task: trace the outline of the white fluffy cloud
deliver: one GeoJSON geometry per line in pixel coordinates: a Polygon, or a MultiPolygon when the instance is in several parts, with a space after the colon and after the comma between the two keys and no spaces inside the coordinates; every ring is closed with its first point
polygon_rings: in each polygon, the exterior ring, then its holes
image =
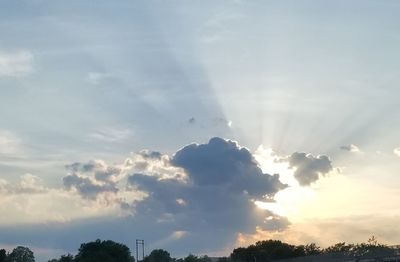
{"type": "Polygon", "coordinates": [[[13,77],[25,76],[33,71],[33,61],[34,57],[33,54],[27,51],[20,51],[16,52],[11,52],[7,53],[5,52],[0,52],[0,77],[4,76],[13,77]]]}
{"type": "Polygon", "coordinates": [[[89,138],[92,140],[96,140],[97,141],[113,143],[117,142],[121,142],[125,141],[130,138],[133,134],[131,130],[123,128],[103,128],[95,131],[89,134],[89,138]]]}
{"type": "Polygon", "coordinates": [[[18,194],[34,194],[45,193],[49,190],[43,186],[39,177],[28,173],[21,177],[19,182],[15,184],[10,183],[4,179],[0,179],[0,193],[3,194],[9,195],[18,194]]]}
{"type": "Polygon", "coordinates": [[[5,130],[0,130],[0,154],[8,154],[6,155],[18,153],[21,151],[22,144],[21,146],[21,140],[17,135],[12,132],[5,130]]]}
{"type": "Polygon", "coordinates": [[[91,84],[94,85],[100,85],[104,83],[106,83],[116,78],[112,75],[113,74],[102,72],[89,72],[86,77],[86,81],[91,84]]]}

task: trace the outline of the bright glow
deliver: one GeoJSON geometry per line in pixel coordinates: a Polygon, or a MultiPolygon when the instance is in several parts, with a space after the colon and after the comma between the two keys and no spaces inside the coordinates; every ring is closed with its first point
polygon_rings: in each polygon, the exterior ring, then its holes
{"type": "Polygon", "coordinates": [[[255,201],[255,205],[260,208],[263,209],[269,210],[278,215],[282,216],[286,216],[287,214],[286,210],[283,207],[283,206],[275,202],[269,202],[255,201]]]}
{"type": "Polygon", "coordinates": [[[174,239],[179,239],[187,235],[189,233],[186,231],[175,231],[172,235],[174,239]]]}
{"type": "Polygon", "coordinates": [[[180,199],[176,199],[176,201],[179,205],[184,206],[186,205],[186,201],[184,199],[178,198],[180,199]]]}
{"type": "Polygon", "coordinates": [[[294,177],[294,170],[289,168],[288,162],[280,162],[278,157],[271,148],[265,149],[261,144],[255,152],[255,157],[264,173],[273,174],[279,174],[281,182],[289,185],[286,189],[279,191],[275,196],[275,202],[270,202],[256,201],[255,204],[260,208],[269,210],[278,215],[287,217],[292,221],[300,220],[303,215],[302,210],[311,200],[315,198],[315,193],[313,189],[308,187],[301,187],[294,177]]]}
{"type": "MultiPolygon", "coordinates": [[[[266,149],[261,145],[256,151],[254,155],[264,173],[273,174],[278,173],[282,182],[288,184],[287,188],[278,192],[274,198],[274,202],[255,201],[256,206],[260,208],[270,210],[278,215],[287,217],[292,224],[299,223],[308,223],[312,220],[317,219],[329,219],[333,217],[346,217],[350,215],[362,216],[368,214],[370,206],[378,206],[387,205],[386,210],[391,210],[396,213],[398,209],[392,202],[388,202],[382,203],[382,199],[371,194],[371,192],[377,192],[376,185],[364,182],[364,189],[361,189],[356,179],[340,173],[336,170],[332,171],[330,175],[326,177],[321,177],[319,180],[307,187],[300,186],[294,176],[294,169],[289,168],[288,163],[279,161],[280,157],[276,155],[272,149],[266,149]],[[367,203],[364,199],[368,199],[367,203]]],[[[382,191],[379,195],[386,195],[382,191]]],[[[387,194],[389,189],[385,189],[387,194]]]]}
{"type": "Polygon", "coordinates": [[[395,148],[393,151],[394,154],[400,157],[400,146],[399,148],[395,148]]]}
{"type": "Polygon", "coordinates": [[[279,162],[279,158],[271,148],[265,148],[261,144],[254,153],[254,156],[264,173],[273,174],[279,174],[281,182],[290,186],[298,186],[298,182],[293,175],[293,170],[289,168],[288,162],[279,162]]]}

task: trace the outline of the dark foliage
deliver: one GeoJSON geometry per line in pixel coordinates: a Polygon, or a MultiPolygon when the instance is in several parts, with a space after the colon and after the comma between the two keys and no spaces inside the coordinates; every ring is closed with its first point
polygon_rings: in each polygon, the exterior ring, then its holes
{"type": "Polygon", "coordinates": [[[17,246],[19,247],[14,248],[12,252],[8,255],[6,261],[9,262],[33,262],[35,261],[34,254],[29,248],[21,246],[17,246]]]}
{"type": "Polygon", "coordinates": [[[226,257],[220,257],[218,260],[218,262],[230,262],[230,258],[226,257]]]}
{"type": "Polygon", "coordinates": [[[70,254],[66,255],[63,255],[59,258],[61,259],[54,259],[47,261],[50,262],[74,262],[74,259],[72,255],[70,254]]]}
{"type": "Polygon", "coordinates": [[[189,254],[188,256],[182,259],[175,260],[178,262],[211,262],[211,259],[207,256],[205,256],[199,257],[192,254],[189,254]]]}
{"type": "Polygon", "coordinates": [[[234,249],[230,257],[233,262],[266,262],[276,260],[298,257],[321,255],[327,256],[328,254],[340,255],[340,257],[356,258],[373,257],[382,257],[395,255],[396,250],[383,244],[378,243],[375,237],[371,237],[367,243],[355,244],[347,244],[344,242],[335,244],[325,249],[322,249],[313,243],[305,245],[301,245],[297,246],[288,244],[277,240],[272,240],[260,241],[253,245],[246,247],[247,248],[242,247],[234,249]]]}
{"type": "Polygon", "coordinates": [[[297,257],[306,255],[305,246],[296,246],[285,243],[278,240],[266,240],[264,241],[260,241],[255,244],[250,246],[246,248],[240,248],[234,249],[231,255],[231,260],[235,262],[263,262],[275,260],[279,259],[297,257]]]}
{"type": "Polygon", "coordinates": [[[329,254],[336,253],[340,253],[345,255],[349,257],[366,257],[373,256],[371,257],[390,256],[395,255],[396,250],[388,246],[378,243],[373,236],[367,243],[355,244],[347,244],[344,242],[338,243],[327,248],[323,250],[324,253],[329,254]]]}
{"type": "Polygon", "coordinates": [[[7,257],[6,250],[4,249],[0,249],[0,262],[5,262],[7,257]]]}
{"type": "Polygon", "coordinates": [[[144,258],[144,262],[171,262],[172,260],[170,253],[162,249],[154,249],[149,255],[144,258]]]}
{"type": "Polygon", "coordinates": [[[75,262],[100,262],[98,261],[105,262],[134,262],[134,258],[131,255],[130,251],[128,247],[124,245],[110,240],[102,241],[98,239],[97,241],[81,244],[78,254],[75,257],[75,262]]]}

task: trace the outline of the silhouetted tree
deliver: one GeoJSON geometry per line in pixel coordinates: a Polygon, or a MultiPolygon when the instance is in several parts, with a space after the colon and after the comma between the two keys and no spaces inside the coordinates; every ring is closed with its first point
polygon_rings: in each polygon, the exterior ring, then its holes
{"type": "Polygon", "coordinates": [[[196,260],[199,262],[211,262],[212,261],[211,258],[206,255],[200,257],[196,260]]]}
{"type": "Polygon", "coordinates": [[[70,254],[66,254],[68,255],[63,255],[58,259],[52,259],[47,262],[73,262],[74,260],[73,256],[70,254]]]}
{"type": "Polygon", "coordinates": [[[235,262],[264,262],[274,260],[294,257],[301,256],[305,256],[304,246],[299,248],[299,247],[282,242],[278,240],[267,240],[263,241],[260,241],[253,245],[251,245],[246,248],[238,248],[234,249],[231,255],[231,260],[235,262]]]}
{"type": "Polygon", "coordinates": [[[373,235],[366,243],[354,244],[347,244],[343,242],[335,244],[323,250],[324,253],[340,253],[352,257],[357,257],[378,256],[387,256],[394,255],[395,250],[391,248],[386,245],[378,243],[377,239],[373,235]]]}
{"type": "Polygon", "coordinates": [[[350,254],[353,249],[354,249],[354,245],[350,244],[346,244],[345,242],[340,242],[328,247],[323,250],[324,253],[337,253],[350,254]]]}
{"type": "Polygon", "coordinates": [[[218,260],[218,262],[230,262],[230,258],[226,257],[220,257],[218,260]]]}
{"type": "Polygon", "coordinates": [[[33,262],[35,261],[34,254],[29,248],[21,246],[19,246],[13,249],[13,250],[8,256],[6,261],[9,262],[33,262]]]}
{"type": "Polygon", "coordinates": [[[73,256],[70,254],[66,254],[68,255],[62,255],[60,259],[59,258],[59,262],[73,262],[74,260],[73,256]]]}
{"type": "Polygon", "coordinates": [[[7,257],[7,254],[5,249],[0,249],[0,262],[5,262],[7,257]]]}
{"type": "Polygon", "coordinates": [[[134,262],[134,258],[131,255],[130,251],[128,247],[124,245],[110,240],[102,241],[98,239],[97,241],[81,244],[78,254],[75,257],[75,262],[134,262]]]}
{"type": "Polygon", "coordinates": [[[322,253],[322,252],[321,248],[314,243],[310,243],[312,244],[308,244],[304,246],[304,252],[306,256],[311,255],[317,255],[322,253]]]}
{"type": "Polygon", "coordinates": [[[149,255],[144,258],[144,262],[171,262],[172,260],[170,253],[162,249],[154,249],[149,255]]]}
{"type": "Polygon", "coordinates": [[[198,262],[198,259],[200,259],[196,256],[192,254],[190,254],[186,257],[185,257],[183,261],[186,262],[198,262]]]}

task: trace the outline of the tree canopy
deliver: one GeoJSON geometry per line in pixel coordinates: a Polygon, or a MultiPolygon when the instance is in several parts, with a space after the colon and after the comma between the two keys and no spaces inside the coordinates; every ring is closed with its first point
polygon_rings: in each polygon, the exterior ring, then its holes
{"type": "Polygon", "coordinates": [[[344,242],[338,243],[324,249],[322,249],[314,243],[303,245],[292,245],[276,240],[270,240],[260,241],[247,247],[242,247],[234,249],[229,258],[234,262],[265,262],[282,259],[304,256],[321,255],[326,256],[330,254],[340,255],[341,257],[358,258],[376,256],[391,256],[395,254],[395,249],[389,247],[378,243],[375,237],[371,237],[367,243],[355,244],[347,244],[344,242]]]}
{"type": "Polygon", "coordinates": [[[34,254],[29,248],[21,246],[19,246],[13,249],[13,250],[8,256],[6,261],[9,262],[33,262],[35,261],[34,254]]]}
{"type": "Polygon", "coordinates": [[[105,262],[134,262],[134,258],[131,255],[131,253],[128,247],[124,245],[110,240],[102,241],[98,239],[97,241],[81,244],[78,253],[75,257],[74,261],[77,262],[100,262],[98,261],[105,262]]]}
{"type": "Polygon", "coordinates": [[[285,243],[278,240],[267,240],[263,241],[259,241],[254,244],[246,248],[238,248],[234,249],[231,255],[231,260],[238,262],[260,262],[269,261],[278,259],[296,257],[305,255],[304,246],[296,246],[285,243]]]}
{"type": "Polygon", "coordinates": [[[70,254],[66,254],[68,255],[63,255],[59,258],[61,259],[54,259],[47,261],[50,262],[74,262],[74,259],[72,255],[70,254]]]}
{"type": "Polygon", "coordinates": [[[5,249],[0,249],[0,262],[5,262],[7,257],[7,254],[5,249]]]}
{"type": "Polygon", "coordinates": [[[172,260],[172,259],[169,252],[162,249],[154,249],[149,255],[144,258],[144,262],[171,262],[172,260]]]}

